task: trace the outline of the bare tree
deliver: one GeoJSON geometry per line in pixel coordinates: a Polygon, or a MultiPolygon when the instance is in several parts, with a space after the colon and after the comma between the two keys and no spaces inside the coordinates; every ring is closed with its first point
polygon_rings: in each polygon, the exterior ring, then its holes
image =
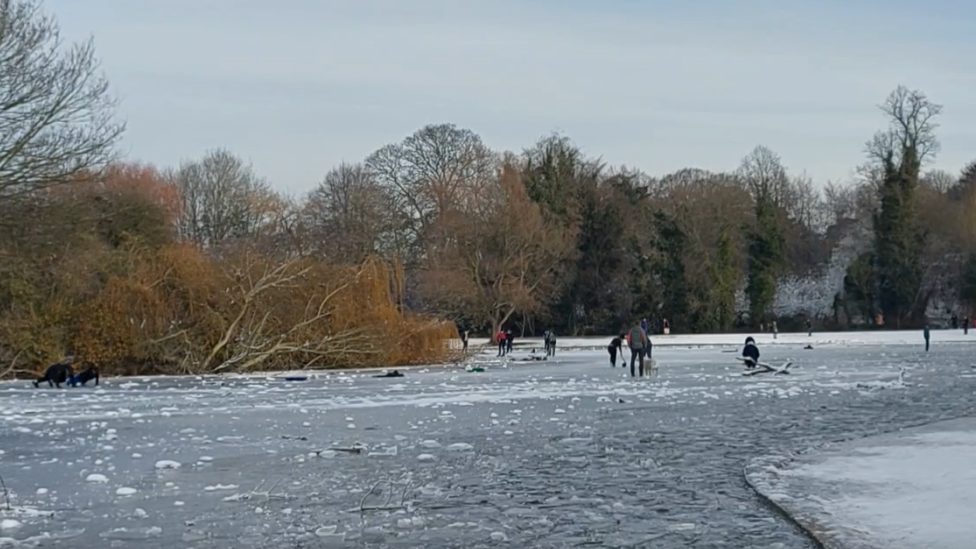
{"type": "Polygon", "coordinates": [[[925,186],[940,194],[946,194],[958,183],[958,177],[944,170],[937,169],[926,172],[921,179],[920,183],[925,186]]]}
{"type": "Polygon", "coordinates": [[[46,188],[79,180],[104,165],[111,159],[115,144],[124,127],[114,120],[116,102],[110,95],[107,81],[98,73],[99,66],[92,40],[65,49],[56,21],[41,11],[40,2],[33,0],[0,0],[0,203],[46,188]]]}
{"type": "Polygon", "coordinates": [[[940,150],[940,144],[935,134],[938,125],[934,120],[942,111],[942,106],[931,102],[923,92],[898,86],[879,107],[889,121],[889,127],[877,133],[866,145],[866,151],[872,165],[902,165],[907,159],[919,166],[923,165],[934,157],[940,150]],[[904,155],[910,151],[914,158],[906,159],[904,155]]]}
{"type": "Polygon", "coordinates": [[[365,164],[378,183],[388,188],[394,200],[394,207],[408,220],[412,239],[419,243],[438,217],[454,209],[474,187],[487,183],[493,178],[498,164],[497,157],[474,132],[449,124],[427,125],[400,143],[388,145],[376,151],[366,159],[365,164]]]}
{"type": "Polygon", "coordinates": [[[766,202],[775,207],[780,207],[784,206],[789,188],[790,181],[786,170],[778,154],[766,147],[759,145],[744,158],[737,173],[752,195],[754,200],[766,202]]]}
{"type": "Polygon", "coordinates": [[[311,238],[310,247],[338,262],[358,264],[368,255],[376,253],[387,256],[397,256],[404,251],[402,247],[403,231],[397,230],[400,220],[393,206],[393,199],[389,189],[379,184],[371,172],[362,165],[343,164],[328,173],[323,180],[306,198],[302,211],[302,217],[307,236],[311,238]]]}
{"type": "Polygon", "coordinates": [[[251,166],[228,151],[219,149],[207,153],[202,160],[183,163],[177,171],[171,175],[179,191],[181,203],[181,213],[179,221],[179,234],[185,240],[203,246],[215,246],[232,240],[256,237],[273,226],[272,222],[282,205],[282,201],[263,178],[258,177],[251,166]]]}
{"type": "Polygon", "coordinates": [[[815,187],[811,178],[805,174],[791,178],[787,186],[784,207],[789,218],[793,221],[814,232],[822,234],[829,224],[829,219],[825,214],[821,192],[815,187]]]}
{"type": "Polygon", "coordinates": [[[427,260],[422,291],[429,301],[459,315],[492,325],[496,329],[516,314],[532,315],[552,298],[560,266],[573,249],[573,237],[561,227],[546,221],[538,205],[529,199],[516,167],[506,166],[492,184],[476,192],[476,199],[468,202],[471,207],[463,216],[452,219],[451,230],[443,233],[452,235],[445,245],[434,248],[427,260]]]}

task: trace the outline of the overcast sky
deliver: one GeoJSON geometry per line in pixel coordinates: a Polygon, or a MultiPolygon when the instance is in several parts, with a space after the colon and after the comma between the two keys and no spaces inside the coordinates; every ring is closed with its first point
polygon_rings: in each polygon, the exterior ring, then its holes
{"type": "Polygon", "coordinates": [[[936,164],[955,173],[976,156],[976,6],[973,0],[682,0],[478,0],[46,0],[70,40],[93,36],[129,127],[123,145],[132,158],[168,166],[221,146],[246,158],[281,190],[306,192],[337,162],[359,160],[384,144],[400,140],[427,123],[451,122],[476,131],[495,149],[519,150],[554,130],[569,136],[589,153],[659,175],[686,167],[729,170],[758,143],[778,151],[790,171],[805,171],[818,182],[845,179],[863,158],[863,143],[885,122],[876,107],[898,83],[922,90],[945,107],[940,134],[944,148],[936,164]]]}

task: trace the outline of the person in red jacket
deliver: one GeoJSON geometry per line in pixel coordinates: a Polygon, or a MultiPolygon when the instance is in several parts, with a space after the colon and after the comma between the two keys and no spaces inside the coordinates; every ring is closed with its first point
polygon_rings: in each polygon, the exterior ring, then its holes
{"type": "Polygon", "coordinates": [[[505,356],[506,352],[506,335],[504,331],[500,330],[496,336],[498,344],[498,357],[505,356]]]}

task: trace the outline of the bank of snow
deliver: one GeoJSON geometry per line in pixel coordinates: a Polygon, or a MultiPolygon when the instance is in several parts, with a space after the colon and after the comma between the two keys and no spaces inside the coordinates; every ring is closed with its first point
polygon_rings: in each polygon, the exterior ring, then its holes
{"type": "Polygon", "coordinates": [[[972,519],[976,510],[976,469],[972,464],[976,449],[976,418],[937,423],[919,428],[860,440],[793,458],[778,456],[755,459],[746,469],[747,480],[761,494],[790,515],[827,547],[842,549],[917,549],[923,547],[946,549],[971,549],[976,538],[976,524],[972,519]]]}

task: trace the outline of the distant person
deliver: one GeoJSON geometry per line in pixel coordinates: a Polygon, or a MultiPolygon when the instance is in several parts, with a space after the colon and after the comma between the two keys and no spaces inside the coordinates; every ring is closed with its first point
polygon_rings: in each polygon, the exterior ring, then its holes
{"type": "Polygon", "coordinates": [[[670,325],[669,321],[665,318],[662,322],[662,330],[664,335],[669,335],[670,333],[670,325]]]}
{"type": "Polygon", "coordinates": [[[505,354],[507,347],[505,332],[500,330],[496,336],[498,344],[498,357],[502,357],[506,355],[505,354]]]}
{"type": "Polygon", "coordinates": [[[760,359],[760,352],[753,337],[750,336],[746,338],[744,347],[742,351],[742,356],[744,360],[746,367],[750,369],[755,368],[760,359]]]}
{"type": "Polygon", "coordinates": [[[46,382],[52,387],[60,388],[62,383],[67,383],[70,379],[74,377],[74,370],[72,365],[73,357],[66,357],[64,361],[49,366],[45,371],[44,375],[32,382],[35,388],[39,387],[39,384],[46,382]]]}
{"type": "Polygon", "coordinates": [[[968,316],[966,317],[965,317],[963,321],[963,325],[964,335],[968,335],[968,331],[970,326],[970,322],[971,322],[970,318],[968,316]]]}
{"type": "Polygon", "coordinates": [[[778,326],[776,321],[772,321],[772,329],[774,337],[774,339],[778,339],[778,326]]]}
{"type": "Polygon", "coordinates": [[[808,318],[806,321],[806,327],[808,332],[808,336],[812,338],[812,331],[813,327],[812,320],[808,318]]]}
{"type": "Polygon", "coordinates": [[[923,329],[923,335],[925,342],[925,349],[927,353],[930,348],[930,329],[927,323],[923,329]]]}
{"type": "Polygon", "coordinates": [[[506,350],[507,354],[511,354],[513,350],[514,335],[511,330],[506,330],[506,350]]]}
{"type": "Polygon", "coordinates": [[[556,339],[556,335],[551,328],[548,333],[547,356],[555,357],[556,339]]]}
{"type": "Polygon", "coordinates": [[[466,329],[460,333],[462,344],[462,352],[465,356],[467,354],[469,342],[469,333],[466,329]]]}
{"type": "Polygon", "coordinates": [[[639,362],[639,373],[640,377],[644,377],[644,359],[649,342],[646,332],[640,324],[632,328],[627,336],[628,343],[631,350],[630,371],[631,377],[635,377],[635,362],[639,362]]]}
{"type": "Polygon", "coordinates": [[[95,382],[95,386],[99,386],[99,371],[97,367],[93,366],[89,366],[79,374],[71,377],[66,382],[69,387],[77,387],[78,385],[85,386],[89,381],[94,380],[95,382]]]}
{"type": "Polygon", "coordinates": [[[619,353],[623,359],[622,350],[622,344],[627,335],[622,334],[618,337],[614,337],[608,347],[610,358],[611,367],[615,368],[618,354],[619,353]]]}

